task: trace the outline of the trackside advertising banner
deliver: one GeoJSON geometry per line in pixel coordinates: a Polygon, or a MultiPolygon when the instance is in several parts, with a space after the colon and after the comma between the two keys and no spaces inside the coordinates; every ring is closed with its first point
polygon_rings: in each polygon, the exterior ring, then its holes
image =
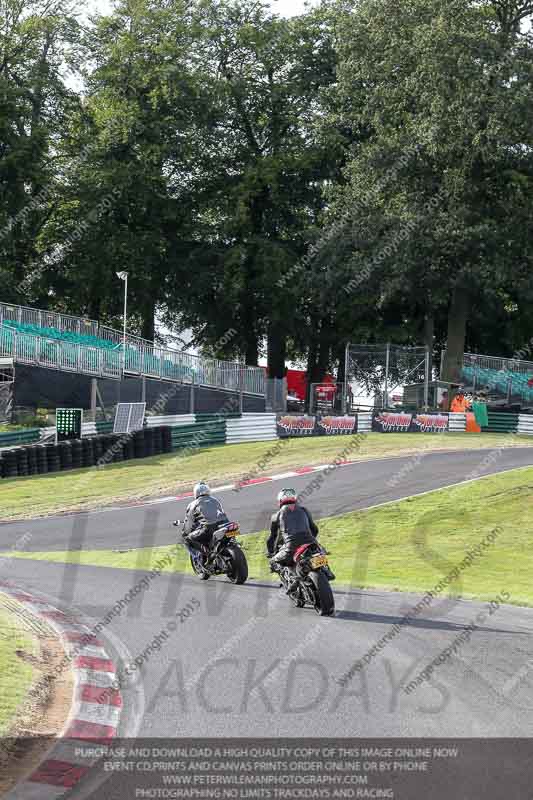
{"type": "Polygon", "coordinates": [[[301,415],[278,415],[277,420],[277,430],[279,438],[299,436],[310,436],[314,435],[316,420],[315,416],[301,415]]]}
{"type": "Polygon", "coordinates": [[[430,433],[447,432],[449,425],[449,419],[447,414],[416,414],[401,412],[379,412],[374,415],[372,425],[373,431],[386,433],[411,432],[430,433]]]}
{"type": "Polygon", "coordinates": [[[424,433],[435,433],[448,431],[449,425],[449,418],[447,414],[415,414],[413,417],[412,426],[412,430],[424,433]]]}
{"type": "Polygon", "coordinates": [[[357,431],[357,416],[318,416],[316,419],[315,435],[329,435],[352,434],[357,431]]]}
{"type": "Polygon", "coordinates": [[[277,426],[278,436],[282,438],[296,436],[321,436],[347,434],[354,434],[357,430],[357,417],[353,416],[341,416],[319,415],[315,416],[303,415],[278,415],[277,422],[277,426]]]}
{"type": "MultiPolygon", "coordinates": [[[[339,435],[344,434],[352,435],[357,432],[357,416],[305,415],[286,414],[277,416],[277,433],[280,438],[295,437],[339,435]]],[[[372,430],[376,432],[389,433],[407,432],[416,433],[436,433],[449,431],[449,419],[447,414],[430,413],[426,414],[422,413],[417,414],[402,412],[376,412],[373,417],[372,430]]]]}

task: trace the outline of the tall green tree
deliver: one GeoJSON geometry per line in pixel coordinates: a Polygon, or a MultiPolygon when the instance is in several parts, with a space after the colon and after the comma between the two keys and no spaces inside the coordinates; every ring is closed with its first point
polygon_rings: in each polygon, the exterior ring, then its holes
{"type": "MultiPolygon", "coordinates": [[[[340,90],[346,110],[350,94],[364,92],[364,102],[345,115],[346,124],[367,126],[372,135],[356,153],[347,169],[348,187],[340,193],[342,205],[351,204],[363,214],[362,228],[374,220],[373,234],[363,237],[381,257],[374,267],[383,288],[376,300],[380,307],[395,295],[402,298],[406,322],[412,313],[418,316],[422,336],[425,321],[431,332],[431,322],[447,308],[447,378],[458,379],[467,335],[467,324],[480,304],[518,295],[527,289],[532,253],[526,234],[531,221],[531,178],[533,171],[531,84],[533,59],[531,34],[522,34],[520,25],[532,12],[533,4],[502,0],[498,2],[365,0],[344,16],[340,51],[340,90]],[[399,165],[398,178],[391,186],[384,177],[399,165]],[[363,209],[356,202],[364,197],[363,209]]],[[[354,246],[355,277],[363,248],[354,246]]]]}
{"type": "Polygon", "coordinates": [[[168,284],[178,271],[182,280],[179,264],[181,252],[194,226],[193,195],[195,160],[202,144],[197,122],[202,116],[203,98],[191,75],[193,39],[189,6],[181,2],[166,3],[161,0],[126,0],[118,4],[111,15],[100,17],[84,36],[85,91],[82,107],[63,146],[71,161],[63,199],[46,231],[59,292],[69,306],[102,320],[114,320],[121,310],[121,285],[114,274],[119,270],[129,270],[131,322],[146,339],[154,339],[155,309],[168,300],[168,284]]]}
{"type": "Polygon", "coordinates": [[[331,175],[336,155],[321,135],[317,124],[321,113],[321,91],[335,79],[335,55],[328,27],[320,13],[310,13],[294,19],[279,19],[258,2],[206,2],[198,8],[198,23],[201,29],[197,65],[214,104],[205,135],[205,205],[204,258],[196,257],[197,289],[182,317],[206,344],[215,344],[230,324],[238,333],[227,345],[226,352],[240,352],[248,364],[256,364],[264,341],[271,377],[284,377],[288,338],[294,333],[300,295],[293,279],[284,280],[305,252],[306,238],[324,204],[323,184],[331,175]]]}
{"type": "Polygon", "coordinates": [[[3,299],[14,302],[29,302],[33,300],[34,277],[42,268],[39,238],[61,192],[61,169],[58,158],[58,147],[68,128],[70,114],[77,103],[75,93],[65,85],[65,77],[71,49],[77,42],[78,26],[68,3],[37,0],[2,0],[0,8],[0,272],[3,299]]]}

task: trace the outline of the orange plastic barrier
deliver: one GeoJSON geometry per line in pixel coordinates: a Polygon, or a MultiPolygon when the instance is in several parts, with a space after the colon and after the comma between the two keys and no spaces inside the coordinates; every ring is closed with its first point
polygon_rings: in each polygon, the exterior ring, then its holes
{"type": "Polygon", "coordinates": [[[477,424],[474,413],[470,412],[466,412],[466,432],[481,433],[481,427],[477,424]]]}

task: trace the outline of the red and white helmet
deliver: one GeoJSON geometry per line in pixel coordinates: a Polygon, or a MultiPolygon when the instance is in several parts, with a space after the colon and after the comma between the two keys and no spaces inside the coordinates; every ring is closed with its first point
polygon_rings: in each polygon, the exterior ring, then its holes
{"type": "Polygon", "coordinates": [[[280,507],[287,504],[293,504],[297,502],[297,492],[292,488],[283,488],[278,494],[277,498],[280,507]]]}

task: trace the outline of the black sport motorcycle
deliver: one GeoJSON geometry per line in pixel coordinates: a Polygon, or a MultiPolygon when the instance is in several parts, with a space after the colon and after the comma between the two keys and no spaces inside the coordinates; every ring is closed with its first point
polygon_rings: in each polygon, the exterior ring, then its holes
{"type": "Polygon", "coordinates": [[[318,543],[303,545],[296,550],[293,557],[294,566],[282,566],[279,573],[281,582],[287,594],[298,608],[302,608],[307,604],[312,606],[320,616],[333,616],[335,612],[335,604],[334,597],[330,584],[327,553],[318,543]]]}
{"type": "Polygon", "coordinates": [[[182,536],[184,544],[189,553],[192,568],[195,574],[202,580],[207,580],[213,575],[226,574],[233,584],[244,584],[248,577],[248,566],[245,554],[235,537],[239,534],[239,524],[234,522],[223,523],[215,530],[208,545],[202,547],[201,551],[191,547],[186,537],[183,533],[183,521],[175,520],[174,526],[182,526],[182,536]]]}

